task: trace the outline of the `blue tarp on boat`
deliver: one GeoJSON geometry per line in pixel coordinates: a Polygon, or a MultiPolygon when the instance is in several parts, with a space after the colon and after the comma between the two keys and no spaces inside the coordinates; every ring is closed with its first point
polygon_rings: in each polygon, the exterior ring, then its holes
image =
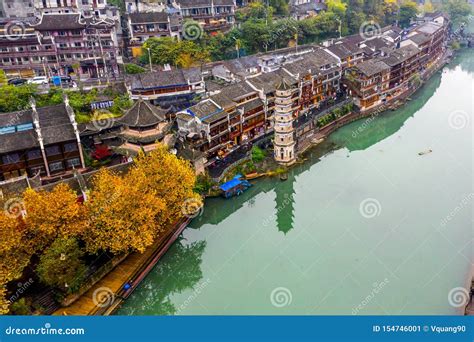
{"type": "Polygon", "coordinates": [[[236,175],[233,179],[221,185],[220,188],[222,191],[226,192],[232,189],[241,184],[242,184],[242,180],[240,179],[244,176],[240,175],[236,175]]]}

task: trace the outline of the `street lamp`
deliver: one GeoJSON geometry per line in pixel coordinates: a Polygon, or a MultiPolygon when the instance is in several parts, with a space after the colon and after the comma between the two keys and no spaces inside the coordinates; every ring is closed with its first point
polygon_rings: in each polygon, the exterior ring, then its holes
{"type": "Polygon", "coordinates": [[[150,71],[153,72],[152,61],[151,56],[151,52],[150,48],[145,47],[146,50],[148,50],[149,63],[150,67],[150,71]]]}
{"type": "Polygon", "coordinates": [[[44,73],[46,77],[49,77],[49,74],[48,73],[45,65],[46,57],[42,57],[41,59],[44,73]]]}
{"type": "Polygon", "coordinates": [[[340,19],[336,18],[336,19],[339,24],[338,28],[339,34],[339,39],[343,38],[342,37],[342,21],[340,19]]]}

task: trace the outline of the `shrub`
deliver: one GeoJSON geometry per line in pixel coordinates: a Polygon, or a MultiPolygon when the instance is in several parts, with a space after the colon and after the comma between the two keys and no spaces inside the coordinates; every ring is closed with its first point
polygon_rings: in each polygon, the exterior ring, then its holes
{"type": "Polygon", "coordinates": [[[256,163],[258,163],[264,160],[266,156],[266,152],[264,150],[257,146],[253,146],[251,151],[252,155],[252,161],[256,163]]]}
{"type": "Polygon", "coordinates": [[[75,238],[57,238],[51,245],[40,257],[40,261],[37,267],[37,273],[41,281],[47,285],[61,288],[70,292],[74,292],[78,290],[84,279],[87,270],[82,258],[84,254],[75,238]]]}
{"type": "Polygon", "coordinates": [[[128,74],[137,74],[142,73],[146,71],[146,69],[138,65],[132,63],[128,63],[124,66],[125,68],[125,72],[128,74]]]}
{"type": "Polygon", "coordinates": [[[30,315],[31,313],[31,309],[29,305],[26,302],[25,298],[21,298],[10,305],[10,312],[14,315],[30,315]]]}

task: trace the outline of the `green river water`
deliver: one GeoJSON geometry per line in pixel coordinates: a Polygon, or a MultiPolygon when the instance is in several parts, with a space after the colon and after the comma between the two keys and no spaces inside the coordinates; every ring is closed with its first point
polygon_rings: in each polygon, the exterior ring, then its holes
{"type": "Polygon", "coordinates": [[[230,200],[218,199],[207,200],[203,214],[195,219],[118,312],[123,315],[151,315],[174,314],[194,315],[269,314],[456,314],[462,311],[451,298],[458,287],[466,286],[470,281],[472,259],[473,217],[473,110],[474,54],[472,50],[460,52],[451,64],[438,73],[401,109],[385,113],[372,120],[361,120],[340,129],[322,144],[307,153],[307,161],[291,170],[288,180],[266,179],[259,181],[241,196],[230,200]],[[418,152],[432,149],[432,153],[419,156],[418,152]]]}

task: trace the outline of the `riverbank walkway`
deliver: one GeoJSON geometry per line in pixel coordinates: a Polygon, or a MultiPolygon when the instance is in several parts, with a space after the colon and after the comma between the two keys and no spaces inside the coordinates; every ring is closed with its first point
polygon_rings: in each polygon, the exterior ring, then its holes
{"type": "Polygon", "coordinates": [[[110,272],[94,285],[77,300],[69,306],[58,309],[53,315],[97,315],[108,314],[112,312],[111,308],[117,308],[123,300],[124,297],[128,297],[131,293],[152,269],[159,260],[166,252],[186,227],[190,220],[186,219],[177,224],[174,228],[169,230],[161,239],[159,239],[143,253],[134,252],[129,255],[118,265],[110,272]],[[124,289],[125,284],[133,284],[126,292],[124,289]],[[106,303],[100,301],[98,304],[98,300],[102,297],[106,303]]]}

